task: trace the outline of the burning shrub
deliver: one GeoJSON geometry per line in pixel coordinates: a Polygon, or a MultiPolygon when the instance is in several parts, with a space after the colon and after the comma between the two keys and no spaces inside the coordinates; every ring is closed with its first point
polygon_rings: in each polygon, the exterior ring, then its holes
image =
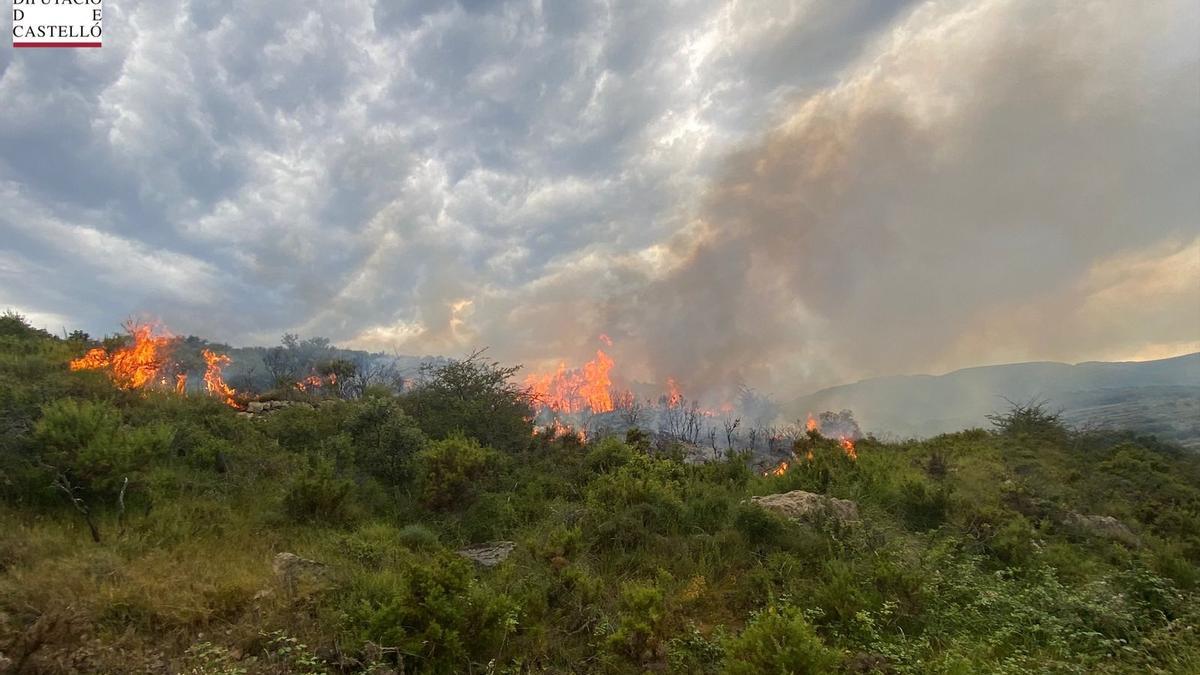
{"type": "Polygon", "coordinates": [[[726,672],[732,675],[766,673],[814,674],[832,672],[839,661],[837,652],[825,646],[819,637],[800,611],[793,607],[778,607],[772,606],[756,615],[738,637],[730,641],[727,647],[726,672]]]}

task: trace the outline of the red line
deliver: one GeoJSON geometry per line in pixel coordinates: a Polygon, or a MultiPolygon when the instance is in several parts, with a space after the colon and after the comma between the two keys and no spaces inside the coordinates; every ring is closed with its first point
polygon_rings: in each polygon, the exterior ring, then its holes
{"type": "Polygon", "coordinates": [[[13,42],[13,48],[101,48],[101,42],[19,42],[21,43],[13,42]]]}

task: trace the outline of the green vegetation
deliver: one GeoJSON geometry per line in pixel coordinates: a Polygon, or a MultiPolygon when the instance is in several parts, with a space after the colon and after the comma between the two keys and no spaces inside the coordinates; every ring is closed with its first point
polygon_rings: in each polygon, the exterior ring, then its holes
{"type": "Polygon", "coordinates": [[[8,314],[0,319],[0,659],[19,672],[338,673],[342,672],[1021,673],[1200,673],[1200,460],[1171,446],[1119,433],[1073,433],[1035,404],[998,417],[995,431],[976,430],[905,443],[860,442],[855,463],[832,440],[802,439],[815,455],[779,476],[758,476],[740,456],[696,466],[650,452],[645,434],[588,441],[531,434],[528,404],[501,366],[476,358],[438,367],[422,386],[398,396],[376,386],[352,401],[312,401],[248,419],[209,397],[115,390],[101,373],[69,373],[65,364],[88,348],[85,337],[57,339],[8,314]],[[749,497],[792,490],[816,492],[856,502],[859,522],[822,517],[795,523],[747,502],[749,497]],[[517,543],[511,557],[493,568],[478,567],[454,551],[498,539],[517,543]],[[316,562],[278,570],[281,551],[316,562]]]}

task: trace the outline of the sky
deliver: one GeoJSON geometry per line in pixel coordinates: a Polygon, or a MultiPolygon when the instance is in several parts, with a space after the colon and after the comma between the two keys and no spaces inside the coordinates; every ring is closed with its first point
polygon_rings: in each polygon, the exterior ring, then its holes
{"type": "Polygon", "coordinates": [[[582,362],[603,346],[628,379],[660,383],[670,376],[695,393],[744,384],[784,396],[865,377],[1017,361],[1149,359],[1200,350],[1200,2],[913,1],[894,0],[458,1],[106,0],[102,50],[0,50],[0,304],[53,331],[115,332],[127,316],[154,317],[174,331],[239,345],[274,344],[283,332],[328,336],[340,345],[403,354],[459,355],[483,346],[496,358],[537,368],[582,362]]]}

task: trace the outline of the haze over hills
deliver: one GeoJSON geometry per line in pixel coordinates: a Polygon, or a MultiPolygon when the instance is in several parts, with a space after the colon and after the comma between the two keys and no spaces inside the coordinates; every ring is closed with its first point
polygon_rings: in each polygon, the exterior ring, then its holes
{"type": "Polygon", "coordinates": [[[1052,409],[1061,410],[1066,420],[1077,427],[1120,428],[1151,434],[1200,450],[1200,352],[1171,358],[1141,362],[1087,362],[1081,363],[1035,362],[966,368],[940,376],[916,375],[881,377],[824,389],[796,400],[784,410],[795,417],[814,411],[851,409],[865,430],[887,436],[925,436],[988,424],[985,415],[1007,407],[1007,400],[1044,399],[1052,409]]]}

